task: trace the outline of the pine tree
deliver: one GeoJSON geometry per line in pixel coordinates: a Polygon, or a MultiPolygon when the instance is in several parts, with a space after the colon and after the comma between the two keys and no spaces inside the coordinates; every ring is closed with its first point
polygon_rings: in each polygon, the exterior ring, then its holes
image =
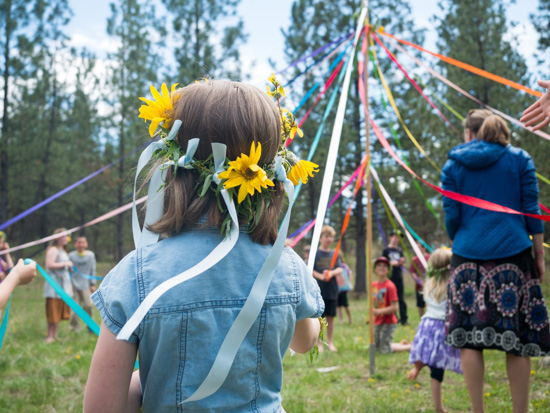
{"type": "Polygon", "coordinates": [[[538,43],[539,48],[543,53],[547,51],[550,47],[550,0],[539,0],[539,4],[538,6],[537,13],[530,15],[532,21],[536,29],[539,33],[540,37],[538,43]]]}
{"type": "MultiPolygon", "coordinates": [[[[136,145],[127,146],[128,140],[134,137],[144,136],[143,123],[137,119],[140,104],[138,97],[148,95],[149,86],[155,83],[160,60],[157,53],[158,48],[153,44],[151,27],[155,27],[155,9],[142,0],[120,0],[116,3],[111,3],[111,15],[108,20],[107,31],[110,36],[118,40],[119,44],[118,50],[108,57],[116,62],[111,69],[109,85],[110,93],[110,102],[114,107],[112,122],[113,128],[117,130],[118,156],[122,157],[129,149],[133,149],[136,145]]],[[[126,184],[126,179],[129,174],[126,160],[121,160],[118,165],[119,176],[118,193],[118,205],[121,206],[124,202],[128,188],[126,184]]],[[[124,255],[124,217],[119,214],[117,226],[117,259],[121,260],[124,255]]]]}
{"type": "Polygon", "coordinates": [[[175,51],[176,63],[177,81],[185,85],[205,76],[216,77],[226,77],[237,80],[241,79],[241,74],[239,46],[245,42],[247,37],[244,33],[244,22],[235,15],[240,0],[163,0],[164,5],[172,15],[172,25],[177,46],[175,51]],[[229,22],[235,20],[234,25],[229,22]]]}

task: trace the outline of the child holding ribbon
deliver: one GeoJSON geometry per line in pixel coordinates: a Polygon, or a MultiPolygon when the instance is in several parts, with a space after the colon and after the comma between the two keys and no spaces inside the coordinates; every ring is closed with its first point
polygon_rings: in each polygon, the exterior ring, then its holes
{"type": "Polygon", "coordinates": [[[11,271],[3,283],[0,284],[0,310],[4,307],[14,289],[19,285],[22,285],[30,283],[36,275],[36,263],[33,262],[25,265],[21,258],[15,267],[11,271]]]}
{"type": "MultiPolygon", "coordinates": [[[[288,210],[279,230],[278,219],[286,193],[292,208],[293,185],[313,174],[314,164],[302,162],[283,146],[287,138],[299,132],[293,117],[281,109],[263,92],[247,84],[218,80],[204,80],[170,92],[164,84],[160,94],[152,87],[154,100],[141,98],[148,104],[140,109],[141,117],[151,121],[150,135],[161,135],[140,157],[137,174],[153,154],[159,160],[151,175],[148,205],[142,232],[136,215],[135,238],[137,249],[124,258],[107,276],[92,298],[102,317],[101,331],[92,362],[84,399],[84,411],[137,411],[142,403],[144,412],[171,412],[179,410],[222,411],[281,411],[282,359],[289,346],[296,352],[306,353],[315,345],[320,329],[318,318],[324,310],[318,287],[301,258],[290,248],[283,249],[290,215],[288,210]],[[139,372],[131,374],[139,350],[139,372]]],[[[278,100],[284,91],[272,76],[271,80],[276,89],[268,93],[278,100]]]]}
{"type": "Polygon", "coordinates": [[[450,249],[441,248],[436,250],[428,260],[427,280],[424,285],[423,297],[427,305],[427,312],[422,318],[413,341],[409,361],[414,366],[409,375],[410,380],[416,379],[421,369],[428,365],[430,369],[432,398],[434,402],[436,412],[441,413],[446,412],[442,402],[441,387],[445,370],[450,370],[462,375],[462,370],[460,358],[460,350],[445,344],[445,319],[447,308],[447,302],[446,298],[452,253],[450,249]]]}

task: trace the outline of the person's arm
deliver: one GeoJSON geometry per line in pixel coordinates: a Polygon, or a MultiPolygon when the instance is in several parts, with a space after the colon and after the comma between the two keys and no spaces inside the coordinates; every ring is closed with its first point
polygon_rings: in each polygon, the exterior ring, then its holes
{"type": "Polygon", "coordinates": [[[319,336],[320,328],[320,321],[316,318],[308,318],[298,321],[295,325],[295,330],[289,347],[294,351],[301,354],[308,352],[312,348],[313,348],[319,336]]]}
{"type": "Polygon", "coordinates": [[[313,270],[312,274],[314,278],[315,278],[321,281],[326,281],[326,277],[325,277],[324,273],[319,273],[318,271],[314,270],[313,270]]]}
{"type": "Polygon", "coordinates": [[[538,83],[541,87],[547,88],[546,93],[536,102],[523,112],[523,116],[519,119],[528,127],[534,125],[533,132],[544,128],[550,124],[550,80],[545,81],[539,80],[538,83]]]}
{"type": "Polygon", "coordinates": [[[100,333],[93,356],[84,396],[84,413],[91,413],[99,412],[104,413],[137,412],[141,405],[141,392],[138,380],[133,377],[133,369],[137,353],[137,344],[115,339],[117,338],[102,321],[100,333]]]}
{"type": "MultiPolygon", "coordinates": [[[[445,214],[445,224],[449,238],[453,240],[457,231],[460,227],[461,215],[461,207],[460,203],[444,196],[443,197],[443,206],[445,214]]],[[[449,160],[444,166],[441,175],[442,188],[449,191],[458,192],[456,182],[452,172],[452,167],[453,163],[449,160]]]]}
{"type": "MultiPolygon", "coordinates": [[[[90,275],[95,276],[96,276],[96,263],[95,254],[92,253],[91,258],[92,256],[92,270],[90,275]]],[[[96,280],[94,279],[90,279],[90,288],[91,292],[94,292],[96,289],[96,280]]]]}
{"type": "Polygon", "coordinates": [[[538,234],[533,234],[533,244],[535,252],[535,262],[537,270],[539,277],[539,281],[542,283],[544,279],[545,271],[545,266],[544,257],[545,253],[543,243],[543,239],[544,233],[540,233],[538,234]]]}
{"type": "Polygon", "coordinates": [[[36,263],[32,262],[28,264],[25,264],[21,258],[6,278],[0,285],[0,309],[5,305],[14,289],[19,285],[27,284],[33,280],[36,275],[36,263]]]}
{"type": "Polygon", "coordinates": [[[397,313],[398,309],[398,301],[393,301],[389,306],[381,308],[374,308],[373,311],[374,315],[386,315],[393,314],[397,313]]]}
{"type": "Polygon", "coordinates": [[[50,247],[52,248],[49,248],[46,254],[46,261],[45,263],[46,269],[62,269],[66,267],[72,267],[73,265],[72,261],[56,262],[56,260],[58,252],[56,248],[54,247],[50,247]]]}

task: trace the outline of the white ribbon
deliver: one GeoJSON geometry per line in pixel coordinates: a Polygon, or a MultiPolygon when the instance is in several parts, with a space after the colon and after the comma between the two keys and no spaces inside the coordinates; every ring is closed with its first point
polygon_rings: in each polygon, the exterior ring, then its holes
{"type": "Polygon", "coordinates": [[[371,166],[370,168],[372,176],[378,182],[381,192],[385,199],[388,206],[396,219],[401,226],[409,241],[416,255],[420,261],[424,268],[428,268],[427,262],[423,254],[412,236],[407,229],[393,201],[381,183],[378,175],[375,169],[371,166]]]}
{"type": "Polygon", "coordinates": [[[192,395],[181,403],[184,403],[201,400],[213,394],[219,389],[226,379],[238,350],[247,334],[259,315],[264,303],[270,283],[283,251],[288,229],[294,198],[294,187],[291,181],[286,177],[286,173],[282,164],[282,158],[278,157],[275,161],[275,168],[277,175],[277,180],[283,182],[289,201],[289,207],[284,218],[277,238],[271,250],[254,283],[246,301],[227,334],[208,374],[202,383],[192,395]]]}
{"type": "MultiPolygon", "coordinates": [[[[159,238],[159,234],[149,231],[148,226],[159,220],[162,216],[164,208],[164,187],[161,187],[165,181],[166,173],[167,169],[175,164],[172,160],[157,167],[153,173],[149,184],[147,208],[142,233],[135,248],[140,248],[157,242],[159,238]]],[[[199,138],[189,139],[186,154],[180,157],[177,164],[186,169],[192,169],[191,163],[199,143],[199,138]]]]}
{"type": "MultiPolygon", "coordinates": [[[[308,263],[308,268],[311,273],[313,271],[314,263],[322,228],[326,213],[334,172],[342,130],[348,93],[349,89],[351,74],[353,67],[354,53],[350,53],[349,60],[343,83],[338,107],[333,128],[323,180],[316,218],[316,221],[311,243],[311,248],[308,263]]],[[[367,12],[367,8],[363,6],[358,21],[352,50],[354,50],[361,32],[361,28],[364,24],[367,12]]]]}
{"type": "MultiPolygon", "coordinates": [[[[136,194],[137,180],[140,173],[150,160],[156,149],[167,149],[167,145],[162,139],[157,142],[153,142],[142,152],[139,159],[135,176],[133,196],[132,217],[132,225],[134,244],[137,249],[142,232],[140,226],[136,206],[136,194]]],[[[181,120],[175,120],[173,125],[169,134],[165,139],[169,141],[174,139],[182,123],[181,120]]],[[[159,184],[156,188],[160,188],[159,184]]]]}
{"type": "MultiPolygon", "coordinates": [[[[193,267],[173,277],[159,285],[150,292],[123,327],[117,336],[117,340],[128,340],[130,336],[137,328],[149,310],[160,297],[166,292],[172,288],[198,275],[211,268],[228,254],[235,245],[239,236],[239,231],[238,220],[235,205],[227,190],[223,189],[220,192],[225,202],[232,221],[230,234],[220,242],[216,248],[205,258],[193,267]]],[[[215,171],[213,179],[216,184],[221,185],[217,174],[222,173],[226,157],[226,145],[212,142],[212,147],[215,171]]]]}

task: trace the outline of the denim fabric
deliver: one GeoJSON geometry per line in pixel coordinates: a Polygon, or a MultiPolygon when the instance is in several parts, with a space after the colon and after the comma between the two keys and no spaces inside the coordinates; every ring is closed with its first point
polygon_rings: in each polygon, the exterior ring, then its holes
{"type": "MultiPolygon", "coordinates": [[[[538,202],[538,187],[533,160],[527,152],[509,145],[505,146],[473,139],[470,143],[459,145],[449,152],[449,159],[444,166],[441,175],[443,189],[479,198],[511,208],[525,213],[540,214],[540,208],[538,202]]],[[[485,210],[460,203],[443,196],[443,205],[445,212],[445,222],[448,234],[453,241],[453,253],[471,259],[505,258],[519,253],[532,246],[528,235],[542,233],[544,229],[542,221],[523,216],[485,210]]]]}
{"type": "MultiPolygon", "coordinates": [[[[211,269],[167,292],[156,302],[129,341],[138,343],[141,385],[143,390],[143,411],[148,412],[216,411],[223,412],[281,412],[282,360],[293,336],[295,322],[305,318],[321,316],[324,307],[317,284],[298,255],[291,248],[285,248],[269,289],[262,311],[240,347],[225,383],[215,394],[200,401],[184,404],[180,403],[191,395],[205,378],[212,365],[224,338],[243,305],[255,279],[271,248],[252,242],[247,233],[241,231],[238,243],[228,255],[211,269]]],[[[203,230],[189,231],[130,253],[106,277],[98,290],[92,297],[106,325],[116,335],[145,297],[159,284],[200,262],[221,241],[218,229],[208,228],[203,230]]]]}

